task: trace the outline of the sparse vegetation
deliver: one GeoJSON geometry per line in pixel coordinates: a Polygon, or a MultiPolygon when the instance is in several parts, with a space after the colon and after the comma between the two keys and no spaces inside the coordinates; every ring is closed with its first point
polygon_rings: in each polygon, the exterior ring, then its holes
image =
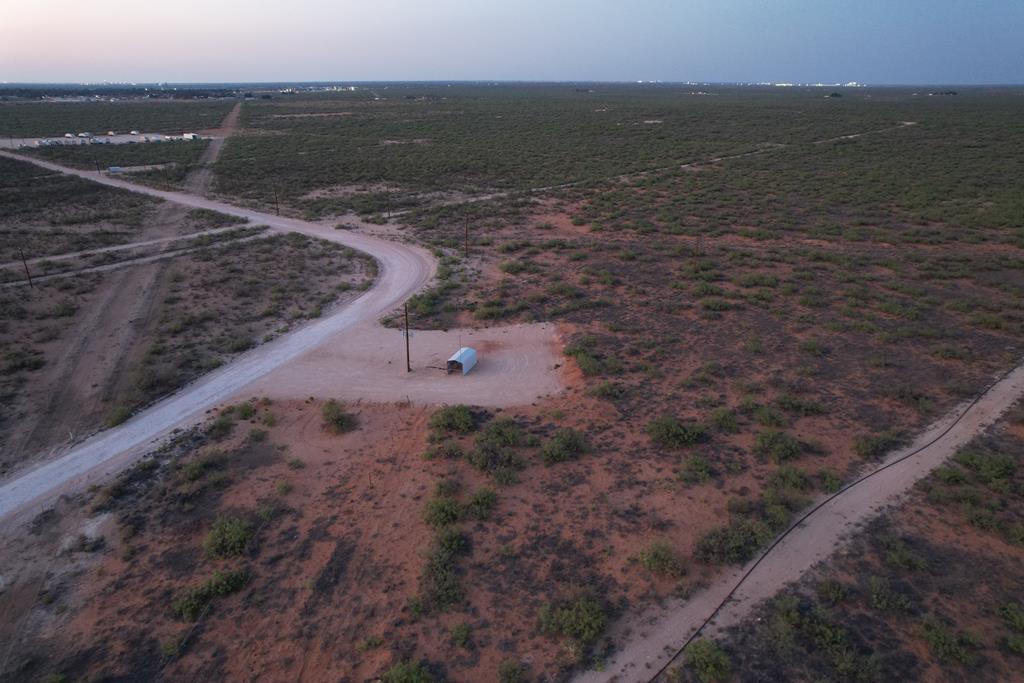
{"type": "Polygon", "coordinates": [[[232,594],[244,588],[252,578],[247,570],[236,570],[227,572],[215,571],[212,577],[201,585],[188,589],[175,598],[172,608],[175,615],[186,621],[193,621],[200,617],[205,609],[214,599],[232,594]]]}
{"type": "Polygon", "coordinates": [[[322,408],[322,412],[325,429],[336,434],[343,434],[354,430],[358,425],[358,420],[355,414],[346,411],[344,404],[332,399],[326,402],[322,408]]]}

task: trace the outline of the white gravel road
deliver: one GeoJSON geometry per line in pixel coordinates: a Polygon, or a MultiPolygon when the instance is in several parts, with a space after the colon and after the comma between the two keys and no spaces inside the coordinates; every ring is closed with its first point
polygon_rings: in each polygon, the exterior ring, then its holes
{"type": "Polygon", "coordinates": [[[19,473],[0,487],[0,521],[38,510],[40,505],[62,492],[108,476],[150,449],[174,430],[198,422],[206,410],[238,394],[243,388],[287,362],[314,348],[356,324],[377,320],[428,282],[435,273],[436,261],[426,250],[349,231],[340,231],[305,221],[268,214],[188,194],[143,187],[93,172],[69,168],[41,160],[0,152],[5,156],[103,184],[149,195],[191,207],[208,209],[248,219],[254,225],[266,225],[275,230],[301,233],[343,244],[371,255],[378,261],[379,275],[373,287],[348,305],[295,331],[254,349],[149,408],[118,427],[103,431],[59,456],[31,470],[19,473]]]}

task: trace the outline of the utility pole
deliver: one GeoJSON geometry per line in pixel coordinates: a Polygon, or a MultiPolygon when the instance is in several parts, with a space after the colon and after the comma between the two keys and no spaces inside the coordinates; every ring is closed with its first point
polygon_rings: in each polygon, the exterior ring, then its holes
{"type": "Polygon", "coordinates": [[[273,187],[276,215],[280,215],[279,197],[278,192],[276,185],[273,187]]]}
{"type": "Polygon", "coordinates": [[[19,246],[19,251],[20,255],[29,285],[29,286],[34,288],[34,286],[23,248],[19,246]]]}
{"type": "Polygon", "coordinates": [[[407,363],[407,372],[412,372],[411,366],[410,349],[410,343],[409,339],[410,335],[409,330],[408,304],[406,302],[404,305],[405,333],[405,339],[407,363]]]}
{"type": "Polygon", "coordinates": [[[465,224],[464,252],[465,258],[469,258],[469,223],[467,218],[465,224]]]}

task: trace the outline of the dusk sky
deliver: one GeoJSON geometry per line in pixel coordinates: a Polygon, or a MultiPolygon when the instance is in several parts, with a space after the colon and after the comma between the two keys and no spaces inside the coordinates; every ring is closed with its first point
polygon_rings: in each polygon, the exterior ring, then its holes
{"type": "Polygon", "coordinates": [[[181,0],[167,4],[132,0],[6,0],[0,20],[0,82],[180,82],[354,80],[602,80],[860,82],[883,84],[952,83],[1024,83],[1024,0],[512,0],[295,0],[267,3],[236,0],[181,0]]]}

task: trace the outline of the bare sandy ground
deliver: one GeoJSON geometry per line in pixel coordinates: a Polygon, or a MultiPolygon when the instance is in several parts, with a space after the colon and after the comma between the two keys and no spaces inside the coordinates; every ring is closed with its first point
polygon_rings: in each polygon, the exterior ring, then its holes
{"type": "Polygon", "coordinates": [[[372,324],[355,326],[245,388],[248,395],[267,396],[274,399],[335,398],[350,400],[391,401],[404,399],[417,404],[462,403],[494,407],[528,404],[539,397],[558,393],[563,386],[559,373],[561,340],[553,324],[516,325],[474,330],[414,331],[410,341],[413,372],[407,372],[403,331],[372,324]],[[467,375],[447,375],[444,369],[447,360],[461,344],[475,348],[479,355],[478,365],[467,375]]]}
{"type": "Polygon", "coordinates": [[[973,438],[993,423],[1024,394],[1024,368],[1022,364],[1001,380],[972,405],[961,406],[926,430],[908,447],[892,454],[879,469],[878,473],[850,487],[815,511],[760,558],[743,567],[729,570],[712,585],[686,601],[675,600],[624,619],[612,628],[610,636],[624,645],[607,663],[603,672],[589,671],[575,678],[578,683],[649,681],[708,618],[714,617],[702,635],[713,635],[741,621],[761,602],[770,598],[813,566],[831,555],[851,533],[900,499],[917,481],[942,464],[973,438]],[[726,605],[716,614],[717,607],[728,598],[726,605]],[[902,461],[898,460],[917,451],[921,451],[902,461]]]}

